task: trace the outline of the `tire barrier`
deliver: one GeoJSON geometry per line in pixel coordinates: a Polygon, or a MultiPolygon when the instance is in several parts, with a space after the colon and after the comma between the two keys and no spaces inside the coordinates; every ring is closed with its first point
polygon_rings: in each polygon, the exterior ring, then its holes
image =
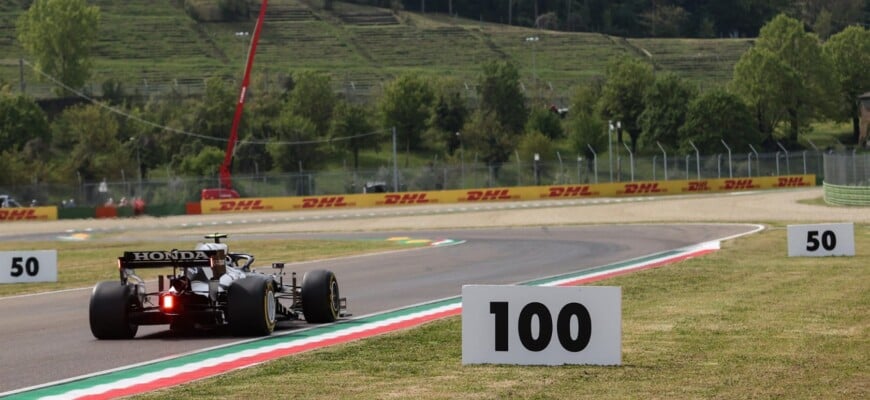
{"type": "Polygon", "coordinates": [[[836,185],[823,182],[824,194],[824,198],[825,202],[832,205],[849,206],[870,206],[870,186],[858,186],[836,185]]]}

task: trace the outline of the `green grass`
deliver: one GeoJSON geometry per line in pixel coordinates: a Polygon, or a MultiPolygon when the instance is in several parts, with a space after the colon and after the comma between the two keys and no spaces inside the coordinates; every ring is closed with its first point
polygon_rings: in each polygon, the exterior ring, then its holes
{"type": "Polygon", "coordinates": [[[737,60],[730,55],[740,55],[751,47],[752,41],[740,39],[627,39],[628,43],[655,65],[657,69],[663,69],[673,71],[697,82],[704,89],[719,85],[731,79],[733,67],[737,60]]]}
{"type": "MultiPolygon", "coordinates": [[[[705,86],[718,85],[729,79],[732,66],[750,44],[749,40],[626,39],[598,34],[555,32],[485,23],[433,14],[420,15],[401,12],[396,17],[388,10],[336,2],[334,11],[326,11],[309,5],[321,3],[299,0],[273,0],[269,5],[253,74],[255,83],[267,77],[299,70],[314,70],[331,74],[335,89],[351,96],[370,96],[379,94],[383,83],[400,74],[412,72],[428,76],[451,76],[469,84],[471,95],[483,61],[502,59],[513,61],[519,68],[528,95],[566,103],[573,87],[603,74],[607,62],[616,55],[627,54],[647,58],[643,49],[650,53],[658,69],[675,71],[705,86]],[[373,18],[394,22],[386,25],[367,24],[373,18]],[[533,44],[524,39],[531,35],[541,39],[533,44]]],[[[199,80],[213,76],[240,78],[250,38],[235,33],[252,31],[254,21],[226,23],[197,23],[187,16],[177,2],[141,0],[119,1],[101,0],[96,2],[102,13],[99,40],[94,49],[94,74],[87,88],[98,95],[101,83],[111,78],[121,80],[129,92],[138,89],[140,93],[166,92],[176,81],[199,80]]],[[[19,78],[18,57],[28,57],[17,42],[14,22],[23,11],[18,7],[0,7],[0,80],[17,86],[19,78]]],[[[39,97],[51,96],[48,86],[37,84],[37,75],[25,67],[29,94],[39,97]]],[[[189,90],[202,90],[198,85],[189,90]]]]}
{"type": "Polygon", "coordinates": [[[839,206],[832,205],[828,205],[824,200],[824,196],[816,198],[803,200],[799,200],[798,203],[803,204],[813,205],[820,206],[837,207],[839,206]]]}
{"type": "Polygon", "coordinates": [[[813,143],[817,147],[822,150],[828,147],[841,148],[843,144],[854,144],[852,126],[851,122],[844,123],[836,122],[819,122],[812,125],[811,131],[801,136],[806,148],[813,149],[807,139],[813,143]]]}
{"type": "MultiPolygon", "coordinates": [[[[870,254],[861,250],[855,258],[786,258],[785,231],[781,225],[755,235],[724,243],[721,251],[685,262],[604,281],[598,284],[623,287],[623,365],[616,367],[573,366],[543,367],[495,365],[461,366],[461,318],[444,319],[415,329],[294,356],[213,378],[137,397],[143,399],[247,398],[359,398],[364,399],[405,398],[435,399],[450,398],[498,399],[507,398],[563,399],[570,398],[621,399],[630,398],[800,398],[850,399],[865,396],[870,388],[870,334],[870,254]]],[[[856,249],[867,249],[870,244],[870,225],[856,225],[856,249]]]]}
{"type": "MultiPolygon", "coordinates": [[[[58,254],[58,281],[51,283],[35,283],[0,285],[0,296],[4,296],[93,286],[97,281],[118,279],[117,259],[124,251],[135,250],[168,250],[179,246],[178,242],[123,242],[86,241],[78,242],[0,242],[0,251],[47,250],[56,249],[58,254]]],[[[404,248],[408,246],[397,242],[379,241],[299,240],[252,241],[247,240],[240,240],[232,242],[232,250],[244,252],[248,251],[256,256],[255,266],[267,266],[274,262],[295,262],[404,248]]],[[[137,270],[141,278],[152,278],[159,274],[165,274],[168,269],[137,270]]]]}

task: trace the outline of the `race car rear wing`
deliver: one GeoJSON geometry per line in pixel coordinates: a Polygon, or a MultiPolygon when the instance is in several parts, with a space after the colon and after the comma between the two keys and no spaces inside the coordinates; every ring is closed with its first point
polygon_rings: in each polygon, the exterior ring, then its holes
{"type": "Polygon", "coordinates": [[[129,271],[139,268],[165,268],[169,267],[178,268],[212,268],[214,271],[214,276],[222,276],[226,269],[226,252],[223,250],[173,250],[169,251],[134,251],[124,252],[123,256],[118,258],[118,264],[122,281],[124,281],[129,271]]]}

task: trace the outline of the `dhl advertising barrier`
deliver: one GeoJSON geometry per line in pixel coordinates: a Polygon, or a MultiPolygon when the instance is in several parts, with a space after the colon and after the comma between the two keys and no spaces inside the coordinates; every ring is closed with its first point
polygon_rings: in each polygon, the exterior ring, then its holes
{"type": "Polygon", "coordinates": [[[56,220],[58,219],[57,207],[53,206],[48,207],[27,207],[5,208],[0,208],[0,222],[15,221],[33,221],[56,220]]]}
{"type": "Polygon", "coordinates": [[[792,175],[788,176],[691,180],[679,180],[543,186],[511,187],[461,190],[336,195],[301,197],[274,197],[210,200],[202,200],[201,209],[202,214],[242,212],[285,211],[317,209],[326,209],[448,203],[468,203],[591,197],[621,197],[758,190],[815,186],[815,175],[792,175]]]}

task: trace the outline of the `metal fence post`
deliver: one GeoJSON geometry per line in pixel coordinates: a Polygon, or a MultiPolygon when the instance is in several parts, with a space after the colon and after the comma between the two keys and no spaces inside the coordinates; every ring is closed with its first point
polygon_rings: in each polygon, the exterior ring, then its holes
{"type": "Polygon", "coordinates": [[[777,151],[775,155],[776,161],[776,175],[779,176],[780,174],[780,168],[779,161],[781,152],[779,151],[777,151]]]}
{"type": "Polygon", "coordinates": [[[859,179],[858,180],[857,167],[856,156],[857,148],[853,148],[852,151],[851,155],[852,173],[852,181],[856,183],[859,179]]]}
{"type": "Polygon", "coordinates": [[[459,140],[460,162],[460,187],[464,187],[464,178],[465,174],[464,161],[464,149],[461,134],[458,130],[456,133],[456,135],[459,140]]]}
{"type": "Polygon", "coordinates": [[[720,139],[720,140],[725,148],[727,149],[728,157],[729,174],[729,178],[733,178],[732,165],[732,155],[730,147],[728,146],[724,140],[725,139],[720,139]]]}
{"type": "Polygon", "coordinates": [[[663,154],[663,159],[664,175],[664,179],[668,181],[668,171],[667,158],[667,154],[665,150],[661,144],[658,141],[656,142],[663,154]]]}
{"type": "Polygon", "coordinates": [[[748,173],[748,177],[752,178],[752,169],[751,165],[752,157],[752,153],[750,152],[751,153],[747,153],[747,157],[748,173]]]}
{"type": "Polygon", "coordinates": [[[393,188],[394,192],[399,192],[398,176],[397,153],[397,138],[396,127],[392,127],[392,145],[393,167],[393,188]]]}
{"type": "Polygon", "coordinates": [[[807,160],[806,155],[807,151],[805,149],[803,152],[802,150],[803,169],[803,174],[806,175],[807,173],[807,160]]]}
{"type": "MultiPolygon", "coordinates": [[[[697,179],[700,180],[701,179],[700,168],[700,155],[699,150],[690,139],[689,141],[690,145],[692,146],[695,151],[696,155],[696,157],[697,179]]],[[[687,174],[687,180],[688,178],[688,172],[687,174]]]]}
{"type": "Polygon", "coordinates": [[[630,171],[631,181],[633,182],[635,181],[634,172],[634,163],[633,154],[630,148],[627,144],[627,143],[623,142],[624,145],[628,152],[630,156],[630,171]]]}
{"type": "Polygon", "coordinates": [[[756,164],[757,168],[756,175],[760,176],[761,174],[760,162],[760,158],[759,154],[754,147],[750,144],[749,145],[749,146],[752,151],[755,155],[756,159],[756,164]]]}
{"type": "Polygon", "coordinates": [[[809,139],[807,139],[807,141],[810,145],[816,154],[816,160],[817,158],[816,165],[816,173],[820,175],[820,176],[824,176],[824,169],[820,173],[819,168],[822,164],[823,166],[823,162],[821,153],[814,143],[809,139]]]}
{"type": "Polygon", "coordinates": [[[579,155],[577,155],[577,182],[579,185],[582,181],[581,175],[582,161],[582,157],[579,155]]]}
{"type": "MultiPolygon", "coordinates": [[[[786,164],[787,174],[791,175],[790,174],[790,168],[789,153],[785,147],[779,142],[777,140],[777,145],[782,149],[785,155],[786,160],[786,164]]],[[[779,176],[779,172],[778,170],[778,174],[779,176]]]]}
{"type": "Polygon", "coordinates": [[[588,148],[589,148],[593,155],[593,161],[594,177],[594,181],[597,185],[598,181],[597,157],[597,154],[594,149],[590,144],[587,144],[588,148]]]}
{"type": "Polygon", "coordinates": [[[689,177],[689,163],[691,155],[687,154],[686,157],[685,165],[686,171],[686,178],[688,181],[689,177]]]}

